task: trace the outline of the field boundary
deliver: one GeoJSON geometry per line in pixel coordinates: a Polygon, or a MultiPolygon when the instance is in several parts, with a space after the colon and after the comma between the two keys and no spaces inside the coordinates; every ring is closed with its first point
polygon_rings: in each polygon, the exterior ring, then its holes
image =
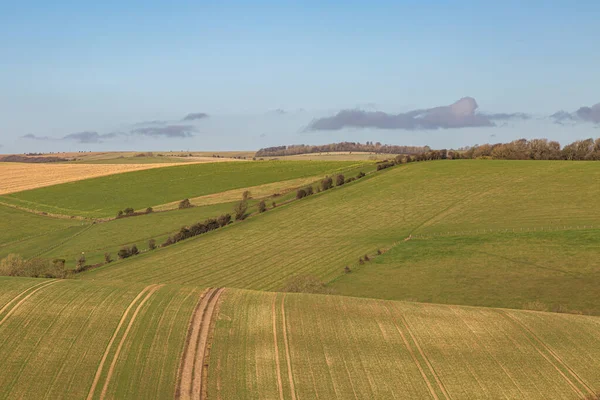
{"type": "Polygon", "coordinates": [[[188,332],[179,370],[175,396],[176,399],[193,400],[205,399],[207,390],[205,377],[207,376],[207,366],[210,345],[209,342],[211,329],[214,325],[215,310],[220,297],[225,289],[221,288],[209,288],[202,295],[194,311],[188,328],[188,332]]]}
{"type": "Polygon", "coordinates": [[[32,296],[39,291],[49,286],[59,282],[59,280],[52,280],[50,281],[45,281],[42,283],[34,285],[23,291],[16,296],[0,310],[0,314],[8,309],[8,311],[5,315],[0,321],[0,326],[2,326],[5,321],[26,301],[32,296]],[[19,300],[13,307],[9,309],[10,305],[18,300],[19,300]],[[30,290],[35,289],[29,292],[25,297],[19,298],[30,290]]]}

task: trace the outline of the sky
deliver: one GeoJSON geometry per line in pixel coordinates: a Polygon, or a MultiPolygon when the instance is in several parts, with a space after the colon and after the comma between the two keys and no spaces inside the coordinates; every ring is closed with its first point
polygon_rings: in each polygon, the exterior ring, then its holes
{"type": "Polygon", "coordinates": [[[360,1],[150,1],[0,1],[0,149],[1,153],[92,150],[241,150],[298,143],[319,144],[337,141],[377,141],[401,145],[429,145],[434,148],[454,147],[521,138],[546,137],[564,142],[600,135],[600,91],[600,2],[596,1],[360,1]],[[467,109],[446,107],[464,98],[475,100],[467,109]]]}

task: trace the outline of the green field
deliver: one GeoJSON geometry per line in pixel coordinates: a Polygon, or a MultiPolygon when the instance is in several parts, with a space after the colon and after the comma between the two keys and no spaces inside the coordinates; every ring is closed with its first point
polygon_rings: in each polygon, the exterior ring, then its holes
{"type": "Polygon", "coordinates": [[[114,217],[118,211],[128,207],[139,209],[224,191],[303,177],[325,175],[356,166],[358,162],[331,162],[317,161],[295,162],[271,161],[269,162],[241,162],[194,164],[125,173],[68,183],[1,196],[0,201],[35,210],[58,214],[83,216],[93,218],[114,217]]]}
{"type": "Polygon", "coordinates": [[[0,204],[0,253],[6,248],[12,248],[22,241],[36,237],[42,237],[53,233],[67,230],[81,225],[81,221],[53,218],[35,214],[6,206],[0,204]]]}
{"type": "Polygon", "coordinates": [[[395,302],[336,296],[267,293],[229,290],[225,293],[216,325],[209,372],[209,398],[349,399],[423,399],[427,398],[450,399],[497,398],[542,399],[575,399],[589,394],[600,387],[600,318],[532,312],[395,302]]]}
{"type": "Polygon", "coordinates": [[[581,282],[591,277],[590,285],[598,279],[598,265],[587,262],[598,235],[589,238],[589,247],[575,259],[568,247],[579,242],[576,235],[569,243],[570,228],[600,226],[600,186],[594,183],[600,179],[600,165],[594,163],[482,161],[465,160],[414,164],[385,170],[354,183],[295,202],[239,224],[124,262],[115,264],[84,274],[81,278],[233,287],[266,290],[280,289],[292,275],[313,275],[349,295],[365,295],[384,298],[453,301],[463,304],[522,308],[525,303],[541,301],[553,306],[559,303],[569,309],[596,313],[600,312],[593,292],[581,290],[581,282]],[[542,229],[561,229],[549,236],[559,248],[552,253],[540,249],[539,242],[515,239],[520,255],[531,254],[513,261],[471,251],[483,237],[490,249],[503,245],[506,251],[517,251],[505,235],[489,236],[490,232],[542,229]],[[443,268],[443,239],[437,249],[438,237],[433,235],[449,232],[458,237],[454,251],[469,260],[459,269],[443,268]],[[395,249],[387,255],[391,265],[382,272],[387,278],[371,277],[364,271],[380,264],[359,267],[358,259],[367,253],[373,258],[377,249],[395,249]],[[439,259],[436,265],[430,258],[414,256],[412,276],[404,277],[403,262],[392,256],[407,257],[420,242],[419,235],[429,237],[422,246],[432,243],[429,252],[439,259]],[[509,265],[521,262],[550,263],[547,269],[539,268],[540,275],[521,265],[517,273],[511,273],[509,265]],[[411,282],[429,281],[403,293],[401,279],[411,282]],[[574,274],[550,272],[553,265],[570,264],[566,268],[574,274]],[[445,284],[460,283],[461,293],[453,294],[453,288],[445,284]],[[357,271],[344,277],[343,270],[346,264],[357,271]],[[520,284],[505,290],[501,286],[512,285],[514,280],[521,280],[520,284]],[[538,283],[547,282],[547,286],[526,281],[533,275],[538,283]],[[555,298],[559,281],[562,293],[555,298]],[[577,196],[563,195],[576,190],[577,196]],[[411,233],[416,239],[404,241],[411,233]]]}
{"type": "Polygon", "coordinates": [[[600,285],[600,259],[597,254],[600,241],[600,229],[564,231],[519,233],[497,233],[466,236],[434,237],[403,242],[365,265],[355,267],[353,273],[342,276],[330,285],[337,293],[358,296],[448,304],[475,304],[494,307],[525,308],[534,306],[543,310],[579,311],[588,314],[600,315],[600,303],[594,294],[600,285]]]}

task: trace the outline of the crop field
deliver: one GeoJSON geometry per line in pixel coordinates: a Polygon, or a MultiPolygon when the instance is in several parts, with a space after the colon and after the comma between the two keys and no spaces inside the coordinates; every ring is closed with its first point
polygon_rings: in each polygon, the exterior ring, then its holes
{"type": "MultiPolygon", "coordinates": [[[[383,171],[358,181],[275,209],[243,222],[122,263],[117,263],[83,274],[82,278],[233,287],[266,290],[280,289],[293,275],[312,275],[326,282],[340,279],[340,290],[345,294],[394,298],[445,299],[431,290],[438,280],[432,279],[419,295],[390,294],[403,285],[394,282],[402,277],[402,271],[397,265],[382,279],[372,278],[383,286],[368,283],[369,278],[360,279],[363,270],[378,267],[372,262],[361,268],[357,260],[367,254],[372,258],[379,249],[398,248],[391,253],[411,257],[403,251],[419,245],[419,239],[404,241],[411,235],[430,235],[450,229],[454,232],[479,231],[479,235],[488,235],[490,230],[550,227],[557,229],[572,226],[600,226],[600,187],[594,183],[600,176],[600,166],[593,163],[557,163],[475,161],[473,160],[413,164],[383,171]],[[577,196],[567,197],[559,194],[561,189],[579,191],[577,196]],[[487,195],[496,206],[490,210],[484,199],[487,195]],[[535,200],[531,200],[530,186],[538,188],[535,200]],[[344,266],[358,270],[344,277],[344,266]],[[521,203],[531,204],[528,211],[521,203]],[[516,184],[523,193],[513,190],[516,184]]],[[[469,254],[468,239],[456,244],[466,246],[464,252],[469,261],[452,278],[452,271],[435,273],[439,279],[459,280],[460,285],[470,288],[460,303],[475,305],[516,306],[521,309],[523,304],[553,297],[557,289],[555,285],[543,286],[523,282],[512,290],[520,291],[520,297],[508,299],[499,288],[520,277],[525,279],[533,274],[540,279],[562,283],[565,293],[559,297],[565,307],[597,312],[596,297],[590,292],[577,293],[580,282],[590,276],[597,280],[598,266],[587,261],[596,240],[593,235],[580,258],[572,258],[567,243],[576,243],[560,236],[566,229],[550,236],[556,245],[564,244],[563,251],[554,249],[552,265],[570,263],[568,270],[577,272],[552,275],[542,267],[538,276],[531,265],[514,267],[519,271],[509,274],[510,260],[486,261],[491,257],[483,253],[469,254]]],[[[548,262],[548,253],[533,249],[539,242],[522,241],[520,251],[523,255],[532,247],[532,256],[522,260],[526,262],[548,262]],[[542,259],[535,260],[535,253],[542,259]]],[[[454,299],[451,288],[444,286],[443,296],[454,299]]],[[[427,280],[428,274],[413,278],[427,280]]],[[[505,242],[505,248],[515,247],[505,242]]],[[[435,243],[430,251],[436,253],[435,243]]]]}
{"type": "Polygon", "coordinates": [[[157,244],[163,243],[167,237],[177,232],[181,227],[223,214],[232,212],[234,204],[230,203],[219,204],[161,213],[153,213],[130,218],[118,219],[103,223],[93,224],[86,222],[79,222],[80,225],[24,240],[9,246],[0,247],[0,258],[9,253],[16,253],[26,257],[39,256],[50,259],[59,258],[66,259],[68,267],[73,268],[76,260],[84,251],[88,263],[95,264],[103,261],[105,252],[111,253],[116,260],[116,254],[121,247],[136,244],[140,250],[146,250],[149,239],[155,239],[157,244]]]}
{"type": "Polygon", "coordinates": [[[66,219],[50,218],[34,214],[6,206],[0,205],[0,220],[2,223],[0,231],[0,253],[4,247],[14,247],[20,242],[35,237],[41,237],[57,231],[63,231],[70,228],[78,226],[82,222],[66,219]]]}
{"type": "MultiPolygon", "coordinates": [[[[99,165],[75,164],[39,164],[17,163],[0,163],[0,195],[12,193],[71,182],[134,171],[144,170],[168,166],[172,165],[163,163],[99,165]]],[[[179,163],[171,163],[175,166],[179,163]]]]}
{"type": "Polygon", "coordinates": [[[600,229],[515,233],[500,233],[416,239],[401,243],[369,263],[355,267],[353,273],[341,276],[330,285],[337,293],[358,296],[437,303],[460,304],[473,304],[495,307],[526,308],[531,307],[548,311],[554,310],[571,311],[600,315],[600,303],[594,293],[600,285],[600,259],[598,255],[600,240],[600,229]]]}
{"type": "Polygon", "coordinates": [[[52,398],[77,399],[132,398],[173,398],[178,371],[190,317],[202,290],[158,286],[106,284],[71,281],[54,281],[13,278],[0,278],[0,304],[5,303],[12,297],[14,301],[6,307],[0,305],[0,356],[3,362],[0,378],[0,398],[52,398]]]}
{"type": "Polygon", "coordinates": [[[600,388],[600,318],[534,312],[397,302],[336,296],[264,293],[229,289],[223,296],[216,325],[209,366],[209,398],[220,399],[242,398],[303,399],[323,398],[400,399],[412,398],[455,399],[490,398],[558,399],[581,398],[600,388]]]}
{"type": "MultiPolygon", "coordinates": [[[[114,217],[117,211],[129,207],[136,209],[144,208],[225,191],[293,179],[328,174],[356,166],[357,162],[326,162],[308,161],[306,162],[250,162],[187,164],[177,166],[119,174],[21,192],[0,197],[0,201],[35,210],[58,214],[73,215],[95,218],[114,217]]],[[[94,168],[103,168],[96,166],[88,166],[94,168]]]]}

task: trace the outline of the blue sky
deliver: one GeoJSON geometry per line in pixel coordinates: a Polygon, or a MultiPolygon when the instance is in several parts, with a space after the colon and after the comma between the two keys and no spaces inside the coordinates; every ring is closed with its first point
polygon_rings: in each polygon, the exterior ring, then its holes
{"type": "Polygon", "coordinates": [[[457,146],[485,142],[497,137],[553,136],[563,139],[600,136],[596,123],[558,125],[542,119],[561,109],[571,112],[600,103],[600,22],[600,1],[348,1],[160,2],[0,1],[0,138],[1,152],[38,151],[42,148],[59,149],[182,148],[205,149],[246,148],[302,142],[321,143],[333,140],[382,140],[396,144],[428,144],[432,146],[457,146]],[[493,127],[411,131],[368,128],[306,133],[304,128],[315,118],[332,115],[345,108],[359,108],[397,113],[451,104],[464,96],[474,97],[483,113],[531,113],[537,122],[514,122],[493,127]],[[207,113],[211,117],[193,124],[194,133],[188,136],[142,138],[130,135],[88,144],[59,139],[77,132],[128,132],[135,123],[160,120],[172,125],[193,111],[207,113]],[[26,134],[58,140],[21,140],[26,134]],[[287,110],[285,115],[268,112],[276,109],[287,110]]]}

